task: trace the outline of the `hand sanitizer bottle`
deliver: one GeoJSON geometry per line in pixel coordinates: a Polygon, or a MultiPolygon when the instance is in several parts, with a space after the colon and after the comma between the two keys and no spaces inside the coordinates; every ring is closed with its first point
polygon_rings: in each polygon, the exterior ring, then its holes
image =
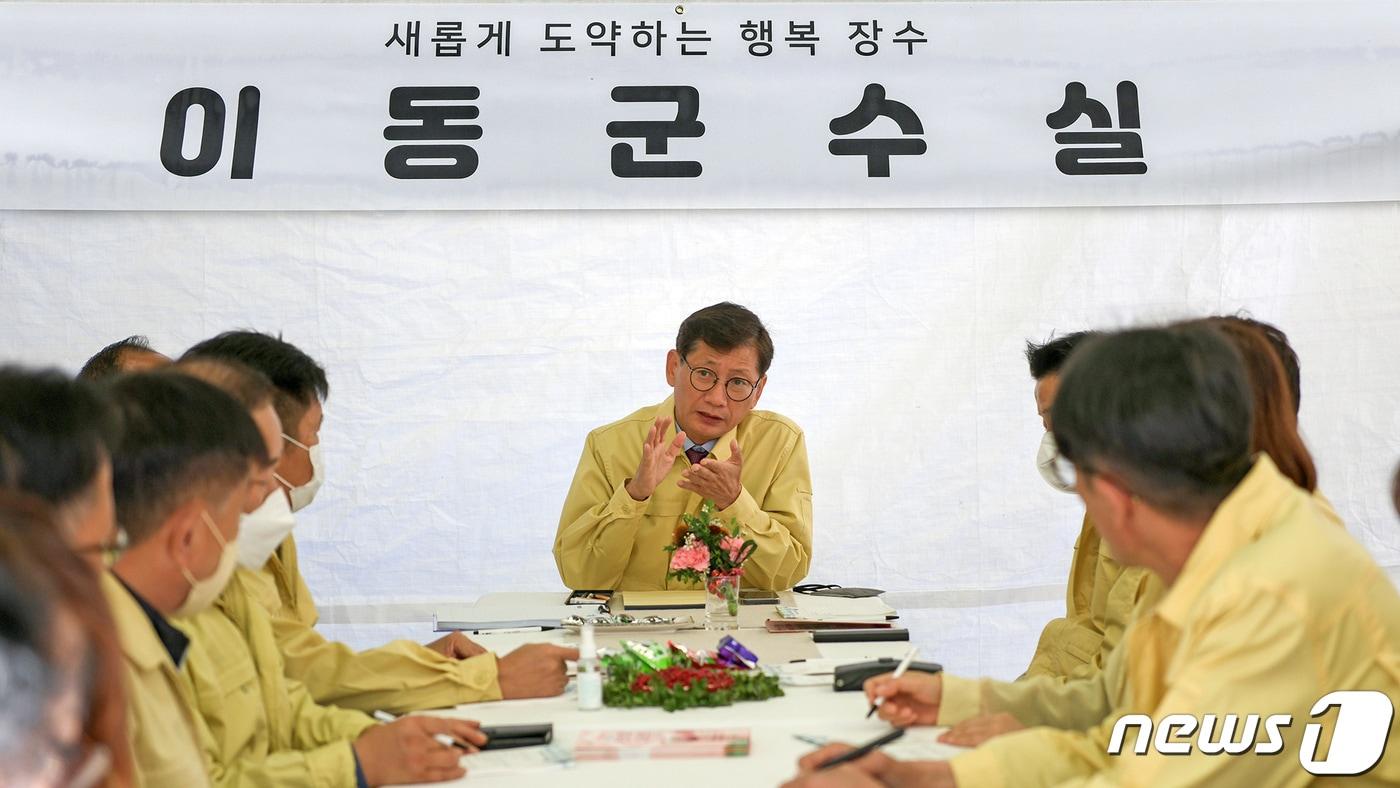
{"type": "Polygon", "coordinates": [[[581,640],[576,681],[579,709],[588,711],[601,709],[603,705],[602,698],[602,676],[598,659],[594,628],[592,624],[584,624],[581,629],[581,640]]]}

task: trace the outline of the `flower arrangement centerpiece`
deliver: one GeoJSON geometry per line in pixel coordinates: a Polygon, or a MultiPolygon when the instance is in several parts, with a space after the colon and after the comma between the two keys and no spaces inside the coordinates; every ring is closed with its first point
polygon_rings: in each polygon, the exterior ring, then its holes
{"type": "Polygon", "coordinates": [[[682,524],[677,526],[672,542],[665,549],[670,556],[666,578],[703,584],[706,591],[706,623],[709,628],[730,628],[737,625],[740,583],[745,563],[757,548],[754,540],[743,537],[737,519],[732,518],[728,529],[715,516],[715,505],[711,500],[704,500],[698,514],[682,514],[682,524]]]}
{"type": "Polygon", "coordinates": [[[676,644],[624,642],[622,650],[604,654],[600,659],[607,674],[602,695],[606,706],[623,708],[657,706],[669,711],[697,707],[727,706],[739,701],[758,701],[783,695],[777,675],[757,669],[757,657],[731,638],[726,636],[717,652],[696,652],[676,644]]]}

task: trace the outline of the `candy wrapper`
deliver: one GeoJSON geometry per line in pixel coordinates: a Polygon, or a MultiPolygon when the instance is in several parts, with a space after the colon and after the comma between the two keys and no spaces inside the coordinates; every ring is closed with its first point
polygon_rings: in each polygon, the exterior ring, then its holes
{"type": "Polygon", "coordinates": [[[637,659],[648,668],[658,671],[671,666],[674,658],[670,649],[657,643],[644,643],[636,641],[624,641],[622,645],[625,651],[637,659]]]}
{"type": "Polygon", "coordinates": [[[726,635],[720,640],[716,656],[719,663],[732,668],[750,670],[758,667],[758,656],[752,652],[731,636],[726,635]]]}

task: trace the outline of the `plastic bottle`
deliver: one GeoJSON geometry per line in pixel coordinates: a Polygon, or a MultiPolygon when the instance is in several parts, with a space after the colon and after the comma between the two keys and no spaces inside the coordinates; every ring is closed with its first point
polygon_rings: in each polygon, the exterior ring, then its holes
{"type": "Polygon", "coordinates": [[[584,624],[581,630],[580,656],[577,665],[577,683],[578,705],[580,710],[589,711],[601,709],[603,705],[602,698],[602,677],[598,657],[593,624],[584,624]]]}

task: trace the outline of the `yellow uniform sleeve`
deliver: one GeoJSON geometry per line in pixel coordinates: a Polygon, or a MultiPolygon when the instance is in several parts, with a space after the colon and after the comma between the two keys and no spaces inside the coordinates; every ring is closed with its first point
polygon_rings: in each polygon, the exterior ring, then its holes
{"type": "Polygon", "coordinates": [[[589,433],[562,511],[561,521],[553,552],[563,583],[571,589],[618,589],[631,557],[638,528],[644,521],[647,502],[634,500],[626,489],[625,480],[614,489],[609,481],[605,463],[598,451],[595,434],[589,433]]]}
{"type": "Polygon", "coordinates": [[[1100,538],[1086,515],[1074,546],[1074,553],[1066,588],[1066,615],[1051,621],[1044,627],[1031,661],[1022,679],[1040,676],[1068,677],[1075,669],[1092,662],[1101,647],[1104,633],[1102,627],[1096,623],[1091,611],[1098,562],[1100,538]]]}
{"type": "Polygon", "coordinates": [[[214,763],[211,769],[211,777],[215,786],[224,788],[349,788],[356,785],[355,759],[351,742],[343,740],[319,747],[305,750],[279,750],[260,760],[242,759],[229,764],[214,763]]]}
{"type": "Polygon", "coordinates": [[[403,640],[358,652],[341,643],[328,640],[314,629],[318,619],[317,609],[297,565],[294,541],[290,536],[249,583],[250,592],[271,617],[272,627],[289,678],[301,682],[316,702],[369,712],[381,710],[396,714],[501,699],[495,655],[489,653],[463,660],[452,659],[413,641],[403,640]]]}
{"type": "Polygon", "coordinates": [[[1011,683],[987,679],[968,679],[952,676],[944,676],[938,721],[940,725],[952,725],[974,716],[1004,712],[1009,713],[1025,726],[1048,726],[1062,729],[1083,730],[1096,725],[1112,712],[1122,695],[1125,678],[1125,649],[1116,649],[1104,670],[1069,680],[1044,675],[1011,683]]]}
{"type": "Polygon", "coordinates": [[[1124,566],[1113,558],[1086,514],[1075,548],[1075,553],[1067,585],[1067,612],[1065,617],[1052,620],[1043,631],[1030,665],[1022,679],[1044,676],[1065,680],[1090,676],[1104,668],[1108,657],[1121,641],[1127,628],[1140,613],[1154,605],[1166,591],[1160,580],[1143,568],[1124,566]]]}
{"type": "Polygon", "coordinates": [[[287,706],[292,724],[290,732],[292,747],[307,749],[331,743],[354,740],[367,729],[377,724],[373,719],[363,712],[316,703],[302,683],[290,679],[286,681],[287,694],[287,706]]]}
{"type": "Polygon", "coordinates": [[[356,784],[356,763],[352,743],[364,731],[378,723],[363,713],[315,703],[301,683],[288,679],[280,716],[291,724],[289,730],[278,732],[291,738],[261,761],[244,760],[221,768],[217,763],[213,774],[216,784],[224,786],[252,786],[272,788],[347,788],[356,784]]]}
{"type": "MultiPolygon", "coordinates": [[[[1086,732],[1035,728],[996,739],[950,762],[959,786],[1058,786],[1150,785],[1159,788],[1236,785],[1281,785],[1297,779],[1301,771],[1296,755],[1302,724],[1283,730],[1286,746],[1283,755],[1204,755],[1199,751],[1195,734],[1173,737],[1173,741],[1191,741],[1190,755],[1162,755],[1151,745],[1144,756],[1132,752],[1138,728],[1130,728],[1120,756],[1109,756],[1108,747],[1114,726],[1121,715],[1138,711],[1154,718],[1154,735],[1165,716],[1180,714],[1201,720],[1204,715],[1290,714],[1295,721],[1306,720],[1320,682],[1318,657],[1311,649],[1307,618],[1300,616],[1297,602],[1277,595],[1216,587],[1215,593],[1232,600],[1249,600],[1247,605],[1235,604],[1192,622],[1203,635],[1170,670],[1177,679],[1168,687],[1132,686],[1129,696],[1162,697],[1154,708],[1134,710],[1128,702],[1086,732]]],[[[1166,666],[1147,664],[1136,681],[1155,682],[1163,680],[1166,666]]],[[[1142,655],[1147,662],[1158,660],[1159,648],[1145,648],[1142,655]]],[[[1261,723],[1258,740],[1267,739],[1261,723]]]]}
{"type": "Polygon", "coordinates": [[[790,588],[806,576],[810,565],[812,541],[812,486],[804,436],[799,432],[790,452],[779,466],[772,484],[765,493],[762,501],[756,501],[746,487],[732,505],[716,514],[725,522],[736,517],[747,535],[756,542],[757,547],[745,568],[744,582],[762,588],[778,590],[790,588]]]}

